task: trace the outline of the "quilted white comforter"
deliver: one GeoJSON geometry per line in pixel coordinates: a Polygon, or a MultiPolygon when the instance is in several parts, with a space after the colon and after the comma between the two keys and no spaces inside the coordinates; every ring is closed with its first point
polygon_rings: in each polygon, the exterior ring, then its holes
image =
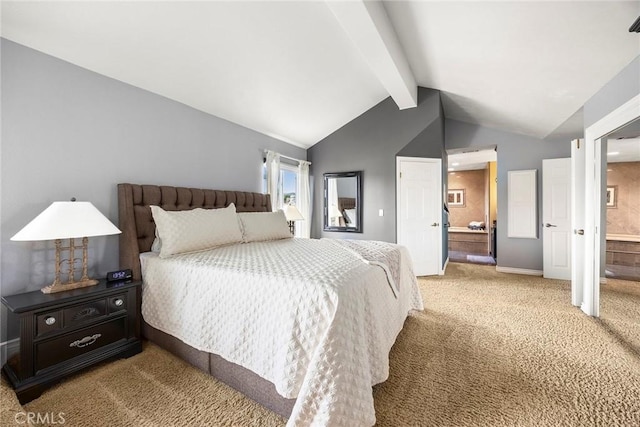
{"type": "Polygon", "coordinates": [[[424,308],[408,254],[400,245],[401,257],[397,299],[382,267],[363,261],[361,256],[326,239],[286,239],[277,241],[240,244],[162,259],[152,253],[141,254],[143,281],[142,315],[147,323],[197,349],[217,354],[256,373],[274,384],[278,393],[287,398],[297,398],[287,426],[370,426],[376,422],[371,386],[387,380],[389,369],[389,352],[410,310],[424,308]]]}

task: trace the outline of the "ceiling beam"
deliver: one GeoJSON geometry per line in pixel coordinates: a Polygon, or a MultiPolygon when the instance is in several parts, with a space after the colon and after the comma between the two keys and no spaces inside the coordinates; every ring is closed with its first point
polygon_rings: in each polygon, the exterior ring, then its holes
{"type": "Polygon", "coordinates": [[[381,1],[338,1],[326,0],[328,6],[389,94],[394,100],[400,109],[412,108],[417,106],[417,84],[401,45],[381,1]]]}

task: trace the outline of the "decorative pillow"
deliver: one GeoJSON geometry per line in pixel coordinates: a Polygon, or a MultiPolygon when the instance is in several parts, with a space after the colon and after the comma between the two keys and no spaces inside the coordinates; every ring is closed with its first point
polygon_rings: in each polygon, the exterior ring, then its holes
{"type": "Polygon", "coordinates": [[[156,226],[155,231],[155,237],[152,243],[151,250],[151,252],[158,253],[160,253],[162,243],[158,235],[158,229],[156,226]]]}
{"type": "Polygon", "coordinates": [[[152,244],[151,248],[151,252],[158,253],[161,251],[161,242],[159,238],[160,237],[155,237],[152,244]]]}
{"type": "Polygon", "coordinates": [[[242,241],[242,234],[234,205],[232,203],[229,207],[218,209],[207,209],[197,208],[193,210],[179,211],[166,211],[157,206],[151,206],[152,213],[156,226],[157,237],[161,241],[160,256],[162,258],[177,254],[208,249],[223,245],[240,242],[242,241]]]}
{"type": "Polygon", "coordinates": [[[247,212],[238,214],[242,225],[243,241],[247,243],[252,242],[284,239],[293,237],[291,233],[283,211],[275,212],[247,212]]]}

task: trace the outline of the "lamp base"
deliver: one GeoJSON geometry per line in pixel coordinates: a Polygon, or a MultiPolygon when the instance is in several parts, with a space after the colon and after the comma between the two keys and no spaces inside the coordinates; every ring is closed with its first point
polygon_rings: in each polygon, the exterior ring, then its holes
{"type": "Polygon", "coordinates": [[[45,287],[40,290],[46,294],[59,292],[81,288],[86,287],[97,285],[100,281],[93,279],[87,279],[76,282],[62,283],[55,283],[51,285],[45,287]]]}

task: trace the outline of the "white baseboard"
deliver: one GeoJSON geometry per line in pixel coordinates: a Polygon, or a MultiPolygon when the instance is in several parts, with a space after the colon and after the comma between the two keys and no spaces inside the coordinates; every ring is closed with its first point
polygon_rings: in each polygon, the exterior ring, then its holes
{"type": "Polygon", "coordinates": [[[496,271],[506,273],[537,276],[542,276],[544,271],[540,270],[522,269],[520,268],[506,267],[496,266],[496,271]]]}
{"type": "Polygon", "coordinates": [[[444,275],[449,262],[449,257],[446,258],[444,265],[439,274],[440,275],[444,275]]]}
{"type": "Polygon", "coordinates": [[[0,343],[0,365],[5,365],[8,355],[13,354],[19,351],[20,338],[16,338],[11,340],[0,343]]]}

